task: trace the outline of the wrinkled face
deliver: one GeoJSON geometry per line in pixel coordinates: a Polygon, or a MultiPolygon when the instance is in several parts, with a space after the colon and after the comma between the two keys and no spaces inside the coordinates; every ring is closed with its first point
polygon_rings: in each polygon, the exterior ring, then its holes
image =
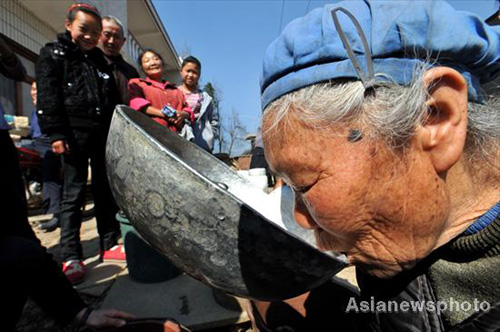
{"type": "Polygon", "coordinates": [[[106,55],[111,56],[116,56],[120,54],[120,51],[125,41],[122,29],[114,22],[110,20],[102,20],[103,27],[102,34],[101,33],[100,41],[103,50],[106,55]]]}
{"type": "Polygon", "coordinates": [[[184,83],[189,87],[196,87],[198,84],[200,73],[198,66],[196,64],[188,62],[181,70],[181,76],[184,83]]]}
{"type": "Polygon", "coordinates": [[[143,56],[141,60],[143,70],[146,75],[151,78],[156,80],[160,80],[163,75],[164,68],[163,63],[160,57],[155,54],[151,52],[146,52],[143,56]]]}
{"type": "Polygon", "coordinates": [[[70,32],[73,43],[74,41],[82,51],[88,51],[92,49],[97,46],[101,33],[102,28],[101,25],[101,21],[96,17],[92,15],[86,13],[82,11],[78,11],[75,16],[74,21],[70,23],[67,19],[66,22],[66,30],[70,32]]]}
{"type": "Polygon", "coordinates": [[[443,229],[448,209],[448,199],[442,182],[435,172],[430,161],[417,144],[413,144],[405,157],[398,156],[389,150],[384,143],[370,140],[367,136],[359,140],[348,140],[350,128],[325,129],[320,132],[304,126],[292,116],[289,127],[279,126],[267,131],[270,126],[269,118],[264,118],[262,129],[266,156],[272,169],[291,186],[295,194],[295,220],[303,227],[314,229],[318,247],[322,250],[328,250],[345,253],[352,264],[377,277],[390,277],[405,269],[411,268],[416,262],[430,253],[443,229]]]}

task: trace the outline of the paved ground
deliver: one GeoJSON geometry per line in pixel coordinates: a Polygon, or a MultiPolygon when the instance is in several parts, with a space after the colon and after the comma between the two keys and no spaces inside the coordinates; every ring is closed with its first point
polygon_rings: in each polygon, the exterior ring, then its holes
{"type": "MultiPolygon", "coordinates": [[[[247,331],[249,327],[248,318],[237,304],[235,310],[229,310],[216,303],[211,289],[186,275],[182,275],[170,281],[153,284],[145,284],[134,282],[128,275],[126,263],[103,263],[99,261],[99,244],[92,204],[86,206],[86,210],[81,229],[81,238],[85,260],[88,273],[84,282],[75,287],[84,300],[95,307],[115,308],[128,311],[139,317],[171,317],[195,330],[226,332],[241,331],[247,331]]],[[[40,331],[45,332],[59,332],[74,331],[75,326],[71,325],[64,328],[57,326],[55,322],[44,314],[34,302],[30,301],[26,304],[21,320],[18,325],[17,331],[22,332],[40,331]]],[[[37,215],[37,211],[31,210],[30,224],[40,240],[57,261],[61,262],[59,246],[60,229],[47,233],[39,229],[39,223],[49,220],[51,216],[37,215]]]]}
{"type": "MultiPolygon", "coordinates": [[[[89,271],[85,282],[77,286],[77,290],[85,301],[95,307],[114,307],[134,313],[139,317],[172,317],[196,331],[227,332],[236,332],[251,331],[246,313],[240,309],[236,302],[236,310],[229,310],[217,304],[210,288],[185,275],[180,276],[172,280],[157,284],[141,284],[133,281],[128,275],[126,264],[108,263],[101,263],[98,259],[99,248],[98,237],[92,205],[87,205],[81,229],[81,237],[86,265],[89,271]]],[[[58,327],[54,321],[45,315],[37,305],[29,301],[26,306],[16,331],[23,332],[59,332],[74,331],[75,326],[71,325],[65,328],[58,327]]],[[[58,244],[60,234],[59,229],[50,233],[45,233],[39,230],[38,224],[50,217],[46,216],[35,215],[30,218],[30,223],[43,244],[57,261],[61,261],[58,244]]],[[[356,284],[354,269],[346,269],[337,276],[349,284],[356,284]]]]}

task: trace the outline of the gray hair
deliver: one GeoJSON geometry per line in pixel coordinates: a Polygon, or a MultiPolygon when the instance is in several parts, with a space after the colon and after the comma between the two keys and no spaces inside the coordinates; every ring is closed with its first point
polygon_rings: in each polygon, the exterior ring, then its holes
{"type": "MultiPolygon", "coordinates": [[[[301,121],[317,129],[327,128],[340,124],[355,123],[365,128],[369,128],[369,135],[373,138],[383,138],[394,150],[405,146],[413,136],[418,125],[424,123],[430,114],[425,103],[429,97],[424,81],[425,66],[416,69],[413,81],[409,86],[401,86],[397,84],[388,84],[375,88],[373,92],[366,91],[360,81],[347,80],[315,84],[287,94],[272,102],[264,111],[263,119],[269,124],[268,131],[277,126],[283,121],[287,121],[288,117],[293,114],[301,121]]],[[[487,160],[494,157],[499,150],[500,132],[500,98],[490,96],[485,105],[468,102],[469,120],[465,151],[465,156],[471,161],[481,159],[487,160]]]]}
{"type": "Polygon", "coordinates": [[[116,17],[111,15],[107,15],[102,17],[102,20],[111,21],[117,25],[118,25],[122,33],[122,37],[125,37],[125,33],[124,28],[122,22],[116,17]]]}

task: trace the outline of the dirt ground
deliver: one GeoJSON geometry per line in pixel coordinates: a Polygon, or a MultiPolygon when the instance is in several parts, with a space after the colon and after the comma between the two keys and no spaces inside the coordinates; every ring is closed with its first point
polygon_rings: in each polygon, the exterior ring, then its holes
{"type": "MultiPolygon", "coordinates": [[[[64,332],[77,331],[77,327],[75,323],[64,327],[59,326],[55,321],[46,315],[37,304],[29,300],[24,309],[22,317],[18,323],[16,331],[21,332],[64,332]]],[[[99,244],[95,221],[93,214],[93,204],[88,204],[84,213],[83,221],[81,229],[81,239],[85,258],[96,256],[99,251],[99,244]]],[[[38,228],[40,223],[49,219],[51,216],[40,215],[40,211],[31,208],[30,213],[30,224],[42,243],[59,263],[61,259],[58,245],[60,233],[58,229],[50,233],[45,233],[38,228]]],[[[246,323],[207,330],[203,330],[206,332],[252,332],[250,321],[246,323]]],[[[80,293],[83,300],[94,308],[98,308],[106,298],[107,290],[99,296],[92,296],[80,293]]],[[[356,285],[354,269],[346,269],[338,275],[352,285],[356,285]]]]}
{"type": "MultiPolygon", "coordinates": [[[[71,324],[65,327],[59,326],[54,320],[47,316],[37,304],[30,300],[26,304],[21,318],[18,323],[16,331],[23,332],[67,332],[76,330],[76,324],[71,324]]],[[[39,223],[51,219],[51,215],[41,215],[36,203],[30,200],[30,214],[29,221],[35,233],[42,243],[53,256],[56,261],[61,262],[58,243],[60,234],[59,229],[50,233],[45,233],[39,229],[39,223]]],[[[82,230],[81,235],[84,248],[84,255],[87,257],[97,254],[99,246],[97,234],[95,230],[95,220],[93,217],[93,209],[92,205],[88,205],[84,214],[84,221],[82,224],[82,230]]],[[[96,297],[80,294],[80,295],[85,302],[94,307],[99,307],[105,296],[96,297]]]]}
{"type": "MultiPolygon", "coordinates": [[[[51,318],[47,316],[37,304],[30,300],[26,304],[21,318],[16,329],[17,332],[70,332],[77,331],[77,325],[73,322],[67,326],[63,327],[59,325],[51,318]]],[[[50,219],[51,215],[41,215],[39,210],[35,201],[30,203],[30,216],[29,221],[35,233],[57,262],[61,263],[60,250],[58,245],[60,233],[59,229],[49,233],[47,233],[39,229],[39,224],[50,219]]],[[[81,231],[81,239],[83,247],[84,257],[91,257],[97,255],[99,251],[99,246],[98,235],[96,230],[95,219],[93,216],[93,204],[88,204],[85,209],[81,231]]],[[[215,329],[205,330],[207,332],[251,332],[249,323],[242,324],[215,329]]],[[[80,293],[80,295],[85,302],[95,308],[99,308],[106,295],[105,291],[101,296],[97,297],[80,293]]]]}

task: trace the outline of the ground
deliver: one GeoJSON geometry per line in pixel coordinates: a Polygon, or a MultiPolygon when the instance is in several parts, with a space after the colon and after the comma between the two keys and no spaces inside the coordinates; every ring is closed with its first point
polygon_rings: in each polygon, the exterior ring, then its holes
{"type": "MultiPolygon", "coordinates": [[[[46,315],[37,304],[30,300],[26,304],[21,318],[17,326],[16,332],[65,332],[74,331],[78,328],[75,323],[64,327],[59,326],[55,321],[46,315]]],[[[39,209],[31,208],[29,221],[35,233],[42,243],[59,263],[61,260],[58,243],[60,234],[59,229],[53,232],[47,233],[39,229],[39,223],[50,219],[51,215],[41,215],[39,209]]],[[[83,246],[84,257],[92,257],[97,255],[99,251],[99,243],[96,228],[95,219],[93,216],[93,204],[88,204],[86,208],[81,229],[81,239],[83,246]]],[[[97,296],[89,295],[84,291],[78,291],[84,301],[94,307],[99,307],[105,298],[109,288],[109,286],[97,296]]],[[[205,330],[207,332],[239,332],[252,331],[249,327],[249,323],[244,323],[215,329],[205,330]]],[[[32,207],[37,204],[30,202],[32,207]]]]}
{"type": "MultiPolygon", "coordinates": [[[[104,301],[111,287],[116,281],[117,277],[121,277],[123,271],[117,270],[112,271],[110,276],[106,276],[95,279],[96,270],[101,271],[110,270],[112,266],[103,266],[94,258],[98,257],[99,249],[98,237],[96,229],[95,219],[93,216],[93,204],[88,204],[86,208],[81,229],[81,239],[83,247],[84,257],[89,258],[86,262],[87,266],[94,271],[94,277],[90,276],[83,286],[79,285],[77,290],[85,302],[95,307],[99,307],[104,301]]],[[[76,330],[76,325],[74,324],[64,327],[59,326],[49,317],[32,301],[28,301],[17,327],[17,332],[67,332],[76,330]]],[[[58,243],[60,234],[59,229],[50,233],[45,233],[39,229],[39,223],[50,218],[50,216],[40,215],[40,211],[35,209],[30,209],[30,224],[43,244],[58,262],[61,262],[58,243]]],[[[249,321],[238,324],[233,324],[224,327],[212,329],[198,329],[208,332],[250,332],[252,331],[249,321]]],[[[340,277],[355,285],[355,278],[354,269],[347,269],[341,272],[340,277]]]]}

